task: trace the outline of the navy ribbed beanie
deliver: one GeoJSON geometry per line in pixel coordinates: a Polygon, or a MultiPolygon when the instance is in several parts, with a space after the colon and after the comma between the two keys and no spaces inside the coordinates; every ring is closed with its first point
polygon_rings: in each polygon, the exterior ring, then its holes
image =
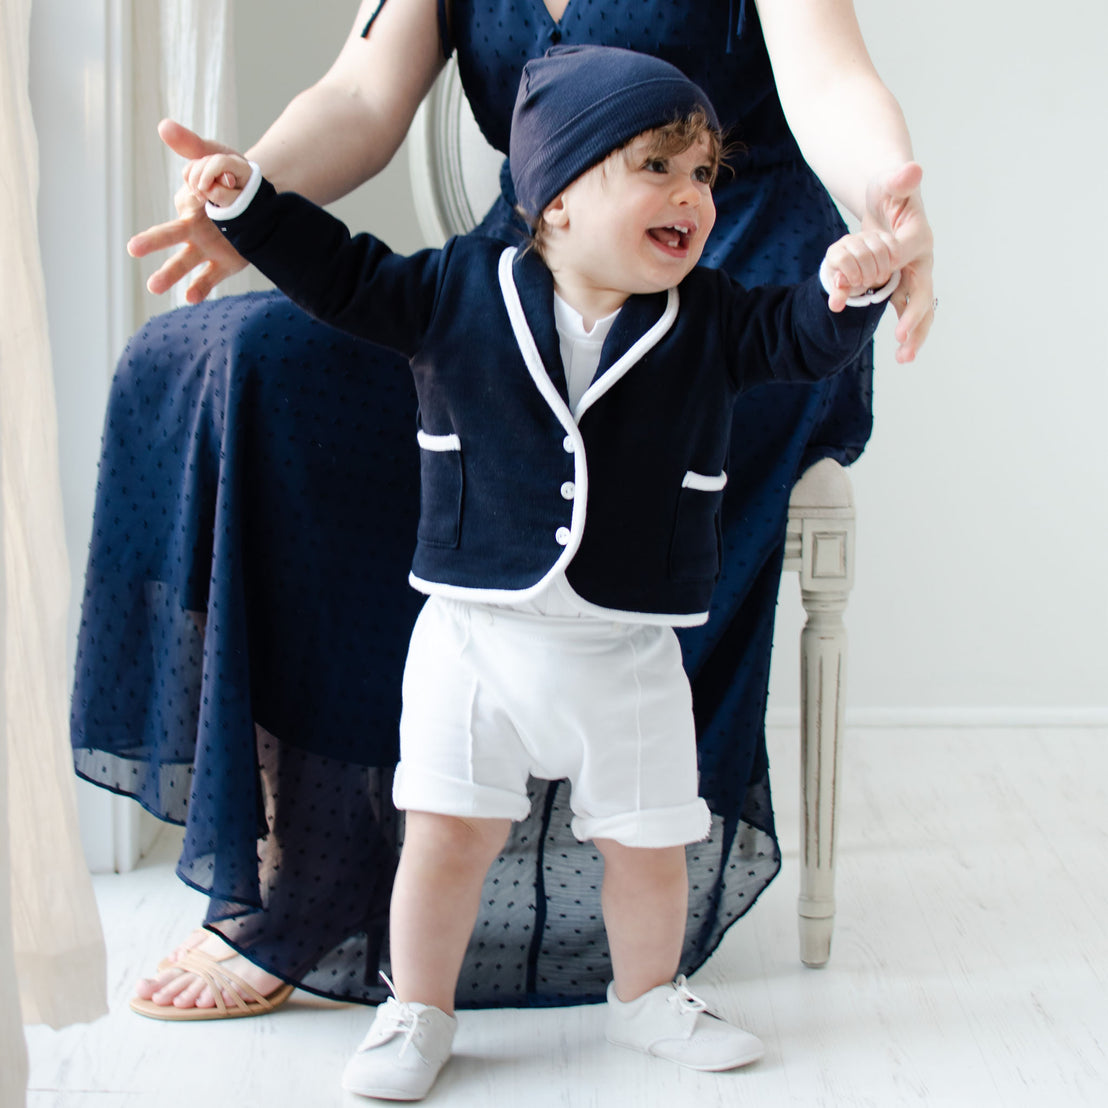
{"type": "Polygon", "coordinates": [[[513,114],[509,153],[511,174],[518,204],[534,218],[573,180],[642,132],[688,115],[698,107],[705,111],[713,128],[719,129],[718,119],[706,94],[675,67],[661,59],[620,48],[586,45],[552,47],[543,57],[529,61],[524,67],[513,114]]]}

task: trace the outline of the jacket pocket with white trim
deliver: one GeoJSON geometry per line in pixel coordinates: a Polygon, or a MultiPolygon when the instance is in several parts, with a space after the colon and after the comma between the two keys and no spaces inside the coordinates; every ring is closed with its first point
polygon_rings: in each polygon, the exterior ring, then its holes
{"type": "Polygon", "coordinates": [[[672,580],[715,580],[720,572],[722,556],[722,535],[720,515],[724,489],[727,481],[727,474],[707,475],[690,470],[685,474],[679,496],[669,556],[669,571],[672,580]]]}
{"type": "Polygon", "coordinates": [[[442,547],[455,548],[459,546],[464,475],[460,439],[456,434],[431,435],[419,429],[417,436],[421,462],[420,515],[417,536],[421,543],[442,547]]]}

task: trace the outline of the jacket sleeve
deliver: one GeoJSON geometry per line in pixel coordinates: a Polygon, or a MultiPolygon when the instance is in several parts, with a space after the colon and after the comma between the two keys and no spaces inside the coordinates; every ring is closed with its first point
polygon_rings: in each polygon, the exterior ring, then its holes
{"type": "Polygon", "coordinates": [[[392,252],[382,241],[364,232],[353,237],[343,222],[297,193],[279,193],[264,179],[245,212],[230,219],[213,219],[230,243],[292,300],[317,319],[350,333],[396,350],[409,358],[419,349],[429,324],[451,244],[441,251],[425,250],[406,258],[392,252]]]}
{"type": "Polygon", "coordinates": [[[871,340],[886,305],[882,303],[861,307],[848,307],[836,314],[829,309],[826,295],[817,274],[795,287],[762,287],[746,290],[734,283],[725,291],[723,309],[732,380],[741,391],[767,381],[813,381],[828,377],[853,361],[871,340]]]}

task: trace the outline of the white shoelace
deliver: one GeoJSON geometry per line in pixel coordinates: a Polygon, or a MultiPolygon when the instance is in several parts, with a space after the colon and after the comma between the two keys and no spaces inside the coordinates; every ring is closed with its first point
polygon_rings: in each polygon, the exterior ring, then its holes
{"type": "Polygon", "coordinates": [[[377,1018],[359,1049],[363,1051],[385,1042],[395,1034],[400,1034],[403,1038],[397,1059],[402,1058],[410,1045],[418,1053],[418,1048],[413,1045],[413,1040],[419,1027],[419,1014],[408,1005],[396,1000],[394,983],[381,971],[380,975],[387,985],[392,994],[379,1011],[377,1018]]]}
{"type": "Polygon", "coordinates": [[[711,1014],[705,1001],[692,992],[687,985],[687,981],[684,975],[680,975],[673,981],[674,991],[673,995],[667,998],[667,1003],[676,1009],[682,1014],[688,1013],[693,1015],[701,1013],[711,1014]]]}

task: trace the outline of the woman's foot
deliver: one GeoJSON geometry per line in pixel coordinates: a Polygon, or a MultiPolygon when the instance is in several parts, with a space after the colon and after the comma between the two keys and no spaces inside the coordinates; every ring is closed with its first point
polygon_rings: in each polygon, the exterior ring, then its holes
{"type": "MultiPolygon", "coordinates": [[[[236,952],[215,933],[198,928],[159,965],[156,976],[139,980],[134,993],[138,1000],[150,1002],[154,1005],[182,1009],[213,1009],[219,1005],[210,985],[198,974],[178,968],[174,963],[189,953],[198,952],[219,962],[221,971],[239,980],[263,997],[269,997],[283,985],[282,980],[266,972],[236,952]]],[[[231,989],[223,988],[222,997],[225,1006],[234,1007],[237,998],[231,989]]]]}

